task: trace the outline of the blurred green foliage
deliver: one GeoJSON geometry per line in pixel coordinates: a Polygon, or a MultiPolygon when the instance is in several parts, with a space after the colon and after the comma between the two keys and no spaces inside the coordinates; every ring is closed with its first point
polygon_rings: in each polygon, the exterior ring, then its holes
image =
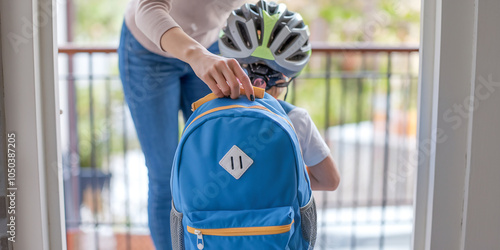
{"type": "MultiPolygon", "coordinates": [[[[315,41],[334,43],[369,42],[388,44],[409,43],[418,44],[419,30],[420,1],[416,0],[314,0],[309,1],[291,0],[282,0],[277,2],[283,2],[292,10],[300,12],[310,28],[315,41]]],[[[74,24],[75,30],[75,42],[82,43],[117,43],[125,10],[129,1],[117,0],[74,0],[75,16],[74,24]]],[[[246,1],[252,3],[257,1],[246,1]]]]}
{"type": "Polygon", "coordinates": [[[124,18],[125,7],[128,1],[120,0],[72,0],[74,4],[75,19],[74,22],[74,41],[78,43],[102,43],[117,42],[119,38],[119,34],[124,18]]]}

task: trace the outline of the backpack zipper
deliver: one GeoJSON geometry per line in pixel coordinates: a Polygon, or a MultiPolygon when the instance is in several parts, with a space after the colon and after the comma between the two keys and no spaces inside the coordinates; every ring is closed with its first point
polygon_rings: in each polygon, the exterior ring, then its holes
{"type": "Polygon", "coordinates": [[[200,230],[194,230],[194,232],[197,236],[197,246],[199,250],[200,248],[200,250],[204,248],[204,245],[203,236],[200,230]]]}
{"type": "Polygon", "coordinates": [[[227,228],[209,229],[200,229],[187,226],[187,230],[188,232],[197,236],[196,244],[199,250],[204,249],[204,244],[203,235],[222,236],[244,236],[267,235],[278,234],[285,233],[290,231],[294,222],[293,219],[290,224],[277,226],[250,227],[227,228]]]}

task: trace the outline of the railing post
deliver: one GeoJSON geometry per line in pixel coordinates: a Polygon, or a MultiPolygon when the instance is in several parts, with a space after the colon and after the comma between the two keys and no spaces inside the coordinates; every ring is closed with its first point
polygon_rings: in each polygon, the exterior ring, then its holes
{"type": "Polygon", "coordinates": [[[89,69],[89,74],[88,78],[89,84],[88,94],[89,98],[89,108],[90,128],[91,156],[90,154],[91,174],[91,192],[93,204],[92,208],[93,212],[94,224],[94,229],[95,245],[96,249],[99,249],[99,228],[98,207],[97,201],[98,201],[97,195],[96,191],[98,187],[96,177],[97,168],[96,159],[96,148],[95,122],[94,111],[93,88],[94,83],[93,74],[93,54],[89,52],[89,61],[88,65],[89,69]]]}
{"type": "Polygon", "coordinates": [[[75,83],[73,63],[74,55],[72,54],[68,54],[68,87],[67,89],[68,101],[69,139],[69,149],[68,156],[70,181],[72,194],[67,201],[72,203],[71,212],[68,211],[66,219],[73,220],[77,222],[81,221],[80,214],[80,199],[81,199],[79,189],[80,184],[79,181],[79,173],[80,169],[79,162],[78,130],[77,121],[77,110],[76,105],[78,101],[77,99],[75,83]]]}
{"type": "MultiPolygon", "coordinates": [[[[325,116],[324,133],[324,137],[326,142],[329,147],[331,147],[330,143],[330,139],[328,131],[330,124],[330,99],[331,85],[330,87],[331,81],[331,53],[327,53],[326,63],[325,78],[325,116]]],[[[325,213],[327,209],[328,199],[327,192],[322,192],[322,202],[321,209],[322,213],[321,232],[321,237],[322,243],[321,241],[320,247],[327,245],[327,239],[325,231],[326,231],[326,219],[325,213]]]]}
{"type": "MultiPolygon", "coordinates": [[[[362,78],[366,68],[365,61],[365,53],[361,52],[362,65],[361,66],[361,73],[356,76],[357,79],[356,116],[355,120],[356,124],[355,155],[359,156],[355,158],[354,166],[353,183],[353,203],[352,210],[353,218],[356,218],[357,212],[359,193],[359,187],[360,151],[360,124],[362,117],[362,109],[363,105],[361,96],[363,92],[363,82],[362,78]]],[[[351,222],[351,249],[356,249],[356,236],[355,229],[357,225],[357,220],[353,219],[351,222]]]]}
{"type": "Polygon", "coordinates": [[[385,245],[385,225],[386,217],[387,195],[387,184],[388,179],[387,177],[388,173],[389,161],[389,154],[390,132],[390,123],[391,101],[391,83],[392,65],[391,52],[388,52],[387,75],[386,88],[386,109],[385,124],[384,155],[383,186],[382,193],[383,197],[382,198],[381,227],[380,244],[378,249],[383,250],[385,245]]]}

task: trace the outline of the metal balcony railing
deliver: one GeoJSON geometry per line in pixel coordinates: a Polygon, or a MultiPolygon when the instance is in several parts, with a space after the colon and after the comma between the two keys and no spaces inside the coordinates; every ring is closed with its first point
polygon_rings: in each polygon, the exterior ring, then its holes
{"type": "MultiPolygon", "coordinates": [[[[339,189],[333,192],[315,192],[319,219],[317,249],[410,249],[410,243],[413,215],[412,209],[416,153],[415,149],[417,94],[418,47],[333,46],[314,44],[311,62],[290,87],[287,101],[301,107],[306,108],[323,135],[339,168],[342,179],[339,189]]],[[[64,111],[61,121],[63,149],[66,224],[68,231],[68,249],[152,249],[152,244],[148,237],[146,204],[147,196],[147,184],[146,169],[122,93],[117,66],[116,48],[63,46],[59,50],[59,61],[61,106],[64,111]]]]}

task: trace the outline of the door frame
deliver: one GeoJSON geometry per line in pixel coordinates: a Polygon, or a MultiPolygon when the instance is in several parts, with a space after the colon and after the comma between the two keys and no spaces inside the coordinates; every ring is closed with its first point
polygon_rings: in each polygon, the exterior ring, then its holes
{"type": "Polygon", "coordinates": [[[41,0],[9,1],[0,1],[0,23],[3,77],[1,81],[4,89],[5,129],[2,133],[15,133],[16,154],[15,181],[15,213],[15,243],[9,244],[12,249],[66,249],[61,157],[59,143],[59,117],[60,113],[58,95],[56,29],[56,0],[41,0]]]}

